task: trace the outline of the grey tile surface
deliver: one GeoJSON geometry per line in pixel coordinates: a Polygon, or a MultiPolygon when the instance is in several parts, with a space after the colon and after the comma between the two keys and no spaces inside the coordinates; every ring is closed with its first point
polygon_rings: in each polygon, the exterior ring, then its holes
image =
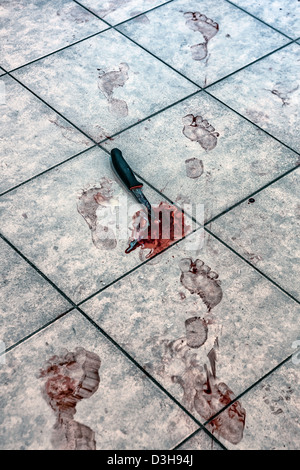
{"type": "Polygon", "coordinates": [[[113,142],[108,140],[101,145],[109,149],[116,146],[122,149],[128,161],[136,171],[173,201],[177,200],[179,204],[189,202],[193,204],[196,211],[196,204],[204,204],[205,221],[210,219],[296,165],[300,157],[286,148],[245,120],[203,92],[202,92],[126,131],[115,137],[113,142]],[[202,173],[197,179],[190,176],[188,170],[190,162],[202,162],[202,173]],[[195,122],[190,125],[189,115],[202,116],[203,120],[197,127],[195,122]],[[205,119],[214,127],[215,132],[209,132],[205,126],[205,119]],[[219,134],[218,138],[212,134],[219,134]]]}
{"type": "Polygon", "coordinates": [[[107,31],[96,37],[89,39],[22,69],[16,72],[16,76],[31,89],[98,142],[106,137],[130,125],[168,105],[196,91],[196,87],[141,49],[136,47],[133,43],[115,31],[107,31]]]}
{"type": "Polygon", "coordinates": [[[0,66],[0,76],[1,76],[6,73],[5,70],[3,70],[0,66]]]}
{"type": "Polygon", "coordinates": [[[148,20],[141,22],[139,17],[124,24],[117,28],[152,52],[189,78],[201,86],[205,86],[233,72],[288,42],[288,39],[225,1],[221,0],[204,0],[200,2],[195,1],[177,0],[146,14],[148,20]]]}
{"type": "Polygon", "coordinates": [[[0,340],[4,342],[6,348],[8,348],[45,324],[71,308],[70,304],[40,275],[27,263],[4,241],[0,239],[1,278],[0,287],[0,340]]]}
{"type": "MultiPolygon", "coordinates": [[[[299,414],[300,412],[300,398],[298,385],[300,378],[300,365],[295,363],[291,360],[280,367],[276,371],[253,388],[242,397],[243,405],[247,411],[246,424],[243,438],[240,443],[234,446],[226,441],[226,445],[228,449],[249,450],[296,450],[299,448],[300,426],[299,414]]],[[[225,440],[218,436],[221,441],[225,444],[225,440]]]]}
{"type": "Polygon", "coordinates": [[[300,36],[300,7],[299,2],[292,0],[286,0],[283,2],[271,0],[265,0],[262,2],[259,0],[234,0],[233,3],[241,7],[258,18],[264,21],[282,32],[295,39],[300,36]]]}
{"type": "Polygon", "coordinates": [[[1,107],[1,137],[0,141],[1,163],[0,192],[7,190],[60,162],[92,146],[93,142],[78,131],[71,125],[19,84],[12,77],[6,76],[1,81],[5,94],[5,99],[1,107]]]}
{"type": "MultiPolygon", "coordinates": [[[[112,0],[105,2],[101,0],[81,0],[80,3],[88,8],[93,12],[102,18],[110,24],[114,25],[133,17],[164,3],[166,2],[162,0],[112,0]]],[[[143,17],[139,19],[143,22],[143,17]]]]}
{"type": "MultiPolygon", "coordinates": [[[[137,250],[129,254],[125,254],[131,232],[127,227],[132,226],[131,215],[141,208],[117,181],[110,165],[110,159],[104,151],[99,149],[93,149],[33,180],[29,183],[2,196],[0,203],[1,232],[11,241],[38,267],[69,296],[75,301],[79,302],[136,266],[142,263],[137,250]],[[94,203],[93,188],[96,187],[101,192],[102,179],[111,181],[113,196],[103,205],[94,203]],[[93,217],[97,222],[97,230],[106,227],[110,229],[108,233],[112,238],[108,243],[102,243],[90,229],[88,223],[93,226],[93,217]],[[128,208],[128,217],[125,221],[125,235],[118,214],[124,211],[126,203],[128,208]],[[91,196],[87,198],[86,209],[84,192],[90,189],[91,196]],[[119,223],[119,228],[115,225],[119,223]]],[[[145,185],[144,192],[153,205],[159,203],[162,197],[145,185]]]]}
{"type": "MultiPolygon", "coordinates": [[[[41,369],[45,367],[45,362],[50,359],[55,363],[53,356],[65,357],[67,352],[75,352],[78,346],[91,353],[97,354],[101,361],[99,370],[100,384],[94,394],[77,404],[75,417],[71,420],[86,426],[95,433],[96,449],[126,450],[141,449],[165,449],[172,448],[197,428],[196,424],[143,374],[117,349],[85,319],[77,311],[61,319],[12,351],[6,354],[6,363],[0,365],[1,394],[1,402],[4,412],[2,419],[0,443],[1,449],[47,450],[56,449],[63,444],[63,437],[54,427],[56,419],[54,400],[51,408],[43,391],[47,377],[43,380],[39,377],[41,369]]],[[[70,366],[69,371],[61,368],[62,374],[66,374],[65,384],[74,374],[75,380],[78,372],[70,366]]],[[[55,389],[51,387],[51,378],[47,389],[55,395],[55,389]]]]}
{"type": "Polygon", "coordinates": [[[51,1],[39,0],[2,0],[0,7],[0,21],[1,65],[8,70],[18,67],[77,41],[92,34],[107,28],[104,23],[71,0],[55,0],[51,1]]]}
{"type": "Polygon", "coordinates": [[[300,95],[298,62],[300,57],[300,48],[298,44],[292,44],[241,71],[229,78],[209,88],[211,93],[283,142],[298,151],[300,150],[299,137],[299,109],[300,95]]]}
{"type": "Polygon", "coordinates": [[[298,169],[254,196],[255,201],[251,204],[245,202],[212,223],[211,229],[244,257],[300,301],[299,290],[300,264],[300,250],[299,237],[295,236],[300,231],[300,201],[299,196],[300,170],[298,169]]]}
{"type": "Polygon", "coordinates": [[[147,264],[81,305],[82,309],[105,331],[126,350],[201,421],[205,420],[193,403],[195,391],[200,389],[197,380],[205,380],[205,365],[209,367],[208,355],[213,348],[217,356],[216,374],[218,382],[224,383],[236,397],[292,353],[292,344],[295,339],[295,327],[300,310],[299,305],[285,295],[238,257],[209,235],[202,249],[202,234],[197,232],[158,257],[155,265],[147,264]],[[218,296],[220,288],[204,274],[183,274],[181,261],[186,258],[199,259],[219,275],[223,297],[218,296]],[[202,324],[203,343],[201,347],[189,346],[186,320],[200,316],[202,324]],[[214,297],[218,297],[218,302],[211,302],[214,297]]]}

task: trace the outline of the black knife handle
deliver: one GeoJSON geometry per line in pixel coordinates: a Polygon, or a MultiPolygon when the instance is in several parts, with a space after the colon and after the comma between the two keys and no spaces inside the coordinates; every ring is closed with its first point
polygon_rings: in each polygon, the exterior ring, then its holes
{"type": "Polygon", "coordinates": [[[133,172],[124,158],[123,159],[122,153],[119,149],[115,148],[111,150],[111,157],[113,166],[116,172],[119,177],[129,190],[136,188],[140,188],[144,185],[137,180],[133,172]]]}

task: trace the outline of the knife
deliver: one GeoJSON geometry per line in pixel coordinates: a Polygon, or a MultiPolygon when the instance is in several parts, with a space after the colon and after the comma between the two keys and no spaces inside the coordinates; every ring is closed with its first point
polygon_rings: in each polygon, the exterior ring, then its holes
{"type": "MultiPolygon", "coordinates": [[[[139,182],[136,178],[133,172],[128,164],[124,158],[121,151],[117,148],[111,149],[111,158],[112,166],[114,170],[122,182],[126,187],[133,195],[138,202],[144,206],[145,206],[148,212],[148,227],[150,226],[151,214],[151,204],[145,196],[142,191],[143,183],[139,182]]],[[[138,243],[140,239],[131,241],[129,246],[124,252],[128,253],[134,249],[138,243]]]]}

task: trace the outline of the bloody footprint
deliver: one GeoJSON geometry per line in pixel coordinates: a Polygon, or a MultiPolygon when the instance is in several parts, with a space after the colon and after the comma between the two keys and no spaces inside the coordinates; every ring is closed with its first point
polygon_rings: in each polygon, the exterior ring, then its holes
{"type": "Polygon", "coordinates": [[[197,293],[203,302],[207,307],[209,311],[221,302],[223,294],[220,284],[222,283],[218,280],[218,275],[216,272],[212,271],[210,267],[204,264],[204,262],[198,259],[193,262],[191,258],[185,258],[180,261],[181,276],[180,280],[184,287],[189,290],[192,294],[197,293]]]}
{"type": "Polygon", "coordinates": [[[95,432],[87,426],[74,420],[74,416],[76,412],[76,406],[82,399],[86,399],[90,397],[97,391],[100,382],[99,371],[101,361],[97,354],[86,350],[82,348],[76,348],[74,352],[65,351],[63,355],[51,357],[40,371],[40,378],[44,379],[44,384],[42,388],[42,393],[45,400],[54,412],[56,416],[56,422],[53,428],[51,440],[54,448],[58,450],[96,450],[95,432]]]}
{"type": "Polygon", "coordinates": [[[117,244],[115,233],[108,225],[110,211],[116,202],[113,197],[112,181],[105,177],[100,180],[99,184],[88,189],[82,191],[77,204],[77,209],[80,215],[83,217],[90,229],[93,243],[96,248],[110,250],[115,248],[117,244]],[[99,215],[103,215],[100,220],[98,219],[99,215]]]}
{"type": "Polygon", "coordinates": [[[183,133],[186,137],[192,141],[198,142],[204,150],[208,151],[212,150],[216,147],[217,143],[217,137],[219,137],[219,133],[215,131],[215,129],[207,120],[202,118],[202,116],[195,116],[192,114],[188,114],[182,118],[183,125],[184,123],[183,133]]]}
{"type": "Polygon", "coordinates": [[[129,77],[128,72],[130,67],[125,63],[121,63],[119,66],[119,70],[113,70],[106,72],[101,69],[97,69],[99,73],[98,78],[98,87],[101,91],[107,100],[109,107],[110,112],[117,116],[124,117],[128,115],[128,110],[127,103],[123,100],[117,99],[113,96],[115,88],[122,87],[124,86],[129,77]]]}
{"type": "Polygon", "coordinates": [[[199,12],[187,12],[183,15],[187,18],[186,25],[193,31],[200,32],[204,40],[204,42],[191,46],[192,58],[197,61],[205,59],[207,55],[208,51],[207,47],[208,43],[217,33],[219,29],[219,25],[211,19],[207,17],[199,12]]]}

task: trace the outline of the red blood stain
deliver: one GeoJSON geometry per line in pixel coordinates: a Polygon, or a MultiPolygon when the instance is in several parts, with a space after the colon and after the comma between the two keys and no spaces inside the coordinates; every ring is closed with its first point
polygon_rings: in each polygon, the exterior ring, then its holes
{"type": "Polygon", "coordinates": [[[190,231],[191,227],[185,223],[185,217],[183,212],[175,206],[162,202],[157,207],[151,206],[151,222],[149,226],[147,214],[142,210],[135,213],[132,218],[133,226],[130,242],[136,240],[138,241],[132,250],[129,246],[125,251],[127,253],[139,247],[143,250],[151,250],[146,256],[146,258],[150,258],[159,253],[165,249],[177,240],[187,235],[190,231]]]}

